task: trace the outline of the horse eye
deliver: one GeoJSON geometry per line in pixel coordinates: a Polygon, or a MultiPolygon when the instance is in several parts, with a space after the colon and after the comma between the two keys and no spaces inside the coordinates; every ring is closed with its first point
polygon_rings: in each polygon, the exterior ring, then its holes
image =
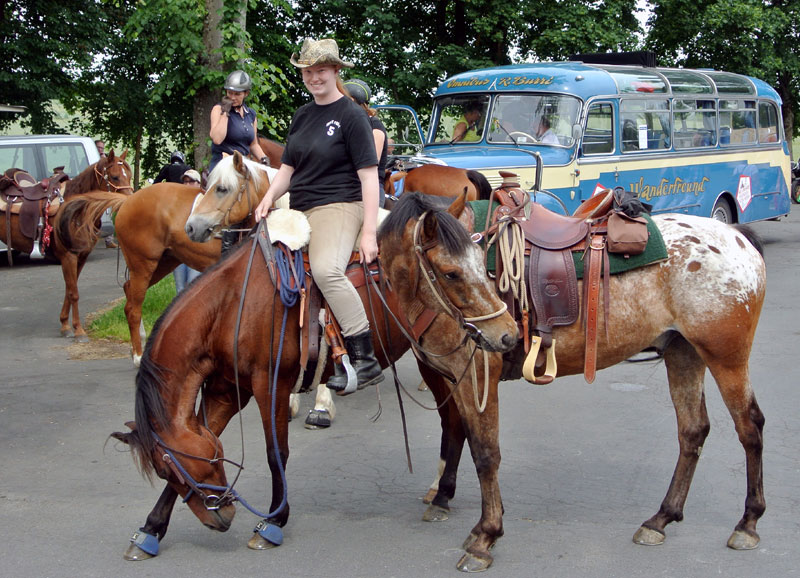
{"type": "Polygon", "coordinates": [[[454,281],[459,279],[459,275],[458,272],[452,271],[448,272],[442,273],[442,275],[446,280],[450,281],[454,281]]]}

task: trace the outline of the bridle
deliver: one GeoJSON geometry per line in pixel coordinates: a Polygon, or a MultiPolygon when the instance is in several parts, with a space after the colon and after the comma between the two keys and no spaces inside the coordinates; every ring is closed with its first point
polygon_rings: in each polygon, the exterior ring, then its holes
{"type": "MultiPolygon", "coordinates": [[[[109,164],[107,162],[102,172],[98,169],[96,162],[94,168],[94,172],[97,178],[98,182],[106,184],[106,188],[108,192],[119,192],[123,190],[129,190],[133,191],[133,187],[130,185],[118,186],[111,182],[108,175],[109,164]]],[[[125,167],[125,163],[123,160],[119,160],[114,164],[125,167]]]]}
{"type": "Polygon", "coordinates": [[[465,317],[460,309],[454,305],[442,288],[435,270],[426,254],[440,243],[436,238],[424,244],[421,241],[421,233],[424,220],[431,211],[425,211],[418,219],[414,226],[413,237],[414,249],[419,265],[419,271],[427,282],[434,296],[447,313],[457,321],[463,330],[478,344],[481,336],[481,331],[473,324],[475,323],[492,319],[499,317],[507,311],[507,305],[504,301],[500,310],[485,315],[473,317],[465,317]]]}
{"type": "Polygon", "coordinates": [[[244,177],[238,190],[235,201],[230,204],[225,213],[220,225],[222,229],[238,231],[238,229],[231,229],[230,215],[233,208],[241,202],[243,195],[246,196],[248,207],[247,217],[253,214],[254,209],[250,194],[244,195],[247,188],[248,182],[251,178],[250,171],[247,167],[243,165],[244,173],[244,177]]]}

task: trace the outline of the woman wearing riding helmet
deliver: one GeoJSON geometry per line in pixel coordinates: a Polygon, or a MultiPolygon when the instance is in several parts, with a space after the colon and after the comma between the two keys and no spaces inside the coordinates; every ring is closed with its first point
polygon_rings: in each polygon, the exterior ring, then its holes
{"type": "Polygon", "coordinates": [[[252,82],[249,75],[245,71],[237,70],[228,75],[224,86],[226,94],[222,101],[214,106],[211,111],[210,134],[212,142],[211,150],[212,154],[209,170],[210,172],[222,158],[224,154],[232,155],[234,151],[238,151],[245,156],[252,155],[266,165],[270,163],[258,142],[257,121],[255,111],[244,104],[252,86],[252,82]]]}
{"type": "Polygon", "coordinates": [[[362,107],[368,115],[371,127],[377,155],[379,159],[378,167],[379,191],[379,206],[384,208],[385,200],[384,187],[388,153],[387,131],[381,120],[379,119],[375,110],[369,107],[369,102],[371,95],[370,89],[366,83],[359,79],[350,79],[342,83],[354,102],[362,107]]]}
{"type": "MultiPolygon", "coordinates": [[[[359,294],[344,274],[360,231],[361,237],[359,248],[362,263],[375,261],[378,252],[377,239],[378,194],[377,159],[371,127],[365,113],[348,97],[339,77],[341,67],[352,68],[353,64],[340,59],[338,47],[333,39],[314,40],[306,39],[299,54],[293,54],[289,62],[301,70],[303,82],[313,100],[299,108],[292,119],[280,169],[255,212],[256,222],[265,217],[275,200],[291,189],[290,208],[304,212],[311,226],[311,236],[308,251],[312,276],[340,325],[347,350],[356,373],[358,389],[383,381],[384,377],[374,352],[369,323],[359,294]]],[[[341,366],[337,364],[335,374],[326,385],[341,395],[352,393],[357,387],[350,387],[341,366]]]]}

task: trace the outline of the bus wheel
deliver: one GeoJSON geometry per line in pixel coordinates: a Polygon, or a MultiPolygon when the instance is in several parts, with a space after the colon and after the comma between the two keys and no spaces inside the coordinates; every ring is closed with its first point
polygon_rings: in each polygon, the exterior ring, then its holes
{"type": "Polygon", "coordinates": [[[728,202],[724,199],[719,199],[715,205],[712,211],[711,217],[717,220],[731,225],[734,222],[731,208],[728,202]]]}
{"type": "Polygon", "coordinates": [[[795,182],[797,183],[793,183],[793,189],[791,197],[793,202],[796,203],[800,203],[800,182],[795,182]]]}

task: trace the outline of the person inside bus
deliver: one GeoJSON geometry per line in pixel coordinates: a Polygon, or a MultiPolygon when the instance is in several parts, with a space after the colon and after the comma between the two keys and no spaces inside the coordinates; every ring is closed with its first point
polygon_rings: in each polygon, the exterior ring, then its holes
{"type": "Polygon", "coordinates": [[[638,150],[638,133],[635,122],[632,120],[628,119],[623,122],[622,135],[622,145],[623,151],[638,150]]]}
{"type": "Polygon", "coordinates": [[[541,116],[536,127],[535,135],[541,144],[560,144],[557,135],[552,130],[550,120],[547,116],[541,116]]]}
{"type": "Polygon", "coordinates": [[[450,142],[477,142],[481,138],[477,131],[477,127],[481,116],[481,104],[473,102],[466,105],[464,109],[464,113],[457,121],[454,128],[452,138],[450,142]]]}

